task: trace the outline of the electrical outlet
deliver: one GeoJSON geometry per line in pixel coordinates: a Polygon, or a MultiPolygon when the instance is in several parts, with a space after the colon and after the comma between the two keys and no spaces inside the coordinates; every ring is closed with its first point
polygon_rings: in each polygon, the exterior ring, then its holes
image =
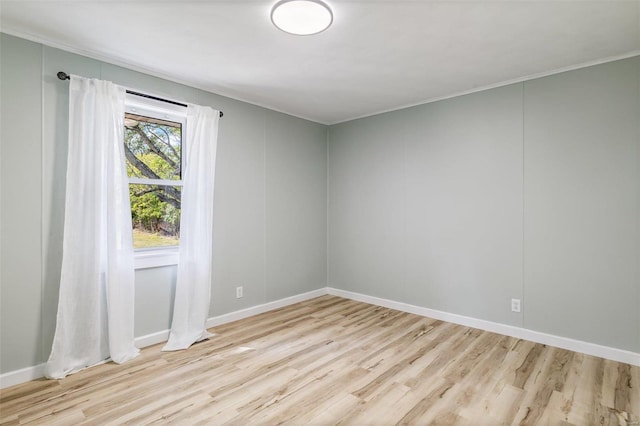
{"type": "Polygon", "coordinates": [[[520,299],[512,299],[511,302],[511,310],[514,312],[520,312],[521,310],[521,303],[520,299]]]}
{"type": "Polygon", "coordinates": [[[243,287],[241,286],[237,287],[236,288],[236,298],[242,298],[243,296],[243,287]]]}

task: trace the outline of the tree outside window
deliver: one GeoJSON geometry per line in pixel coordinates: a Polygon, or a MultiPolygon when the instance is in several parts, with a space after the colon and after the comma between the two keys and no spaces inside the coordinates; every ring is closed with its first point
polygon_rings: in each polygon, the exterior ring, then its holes
{"type": "Polygon", "coordinates": [[[180,227],[182,155],[182,123],[129,113],[125,113],[125,137],[124,146],[130,185],[131,208],[133,228],[134,249],[179,245],[180,227]]]}

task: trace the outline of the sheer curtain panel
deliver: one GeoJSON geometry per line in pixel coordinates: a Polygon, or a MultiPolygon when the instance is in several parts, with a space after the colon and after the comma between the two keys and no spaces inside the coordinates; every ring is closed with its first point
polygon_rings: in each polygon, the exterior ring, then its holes
{"type": "Polygon", "coordinates": [[[186,134],[187,159],[183,179],[183,185],[181,227],[178,271],[173,316],[169,340],[162,350],[167,351],[185,349],[194,343],[210,336],[206,329],[206,321],[208,317],[210,302],[212,266],[213,219],[214,186],[219,112],[208,107],[189,105],[187,111],[186,134]]]}
{"type": "Polygon", "coordinates": [[[69,134],[62,266],[56,328],[52,349],[46,368],[47,378],[58,378],[108,359],[120,364],[135,357],[140,353],[134,344],[134,273],[130,203],[123,143],[125,89],[110,82],[75,76],[71,77],[69,91],[69,134]]]}

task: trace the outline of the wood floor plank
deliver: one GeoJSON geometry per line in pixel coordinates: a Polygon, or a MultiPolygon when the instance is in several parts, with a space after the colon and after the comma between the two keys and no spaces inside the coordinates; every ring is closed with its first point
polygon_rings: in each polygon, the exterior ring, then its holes
{"type": "Polygon", "coordinates": [[[446,411],[441,413],[442,418],[448,413],[454,411],[464,417],[465,411],[469,418],[473,412],[476,415],[484,411],[484,407],[483,402],[485,397],[496,383],[500,375],[504,374],[504,369],[507,364],[505,360],[511,349],[515,343],[515,339],[509,337],[503,336],[497,344],[489,350],[487,356],[475,367],[471,369],[464,379],[459,381],[460,390],[451,397],[453,408],[447,408],[446,411]]]}
{"type": "Polygon", "coordinates": [[[88,369],[58,381],[37,380],[0,391],[0,425],[35,424],[180,424],[290,424],[341,424],[350,425],[427,424],[488,425],[533,424],[576,425],[640,425],[640,367],[633,366],[333,296],[323,296],[210,329],[215,336],[184,351],[161,352],[162,344],[144,349],[139,357],[123,365],[108,363],[88,369]]]}
{"type": "Polygon", "coordinates": [[[519,409],[519,405],[523,398],[525,392],[521,389],[505,383],[500,380],[489,395],[484,400],[481,408],[473,411],[465,412],[465,418],[470,419],[479,418],[484,418],[491,419],[490,423],[501,424],[511,424],[519,409]]]}
{"type": "Polygon", "coordinates": [[[568,373],[570,364],[574,353],[563,349],[552,348],[549,352],[550,356],[543,369],[539,370],[539,374],[529,390],[528,395],[521,407],[520,411],[521,415],[518,419],[518,424],[523,425],[529,425],[538,424],[547,406],[554,391],[561,391],[568,373]]]}

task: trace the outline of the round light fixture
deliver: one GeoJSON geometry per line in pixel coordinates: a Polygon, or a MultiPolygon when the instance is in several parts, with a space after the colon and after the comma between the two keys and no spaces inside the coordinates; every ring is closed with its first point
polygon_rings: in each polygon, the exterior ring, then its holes
{"type": "Polygon", "coordinates": [[[309,35],[316,34],[323,31],[329,27],[333,20],[333,15],[331,10],[327,4],[319,0],[282,0],[275,4],[271,12],[271,20],[276,27],[285,32],[296,35],[309,35]]]}

